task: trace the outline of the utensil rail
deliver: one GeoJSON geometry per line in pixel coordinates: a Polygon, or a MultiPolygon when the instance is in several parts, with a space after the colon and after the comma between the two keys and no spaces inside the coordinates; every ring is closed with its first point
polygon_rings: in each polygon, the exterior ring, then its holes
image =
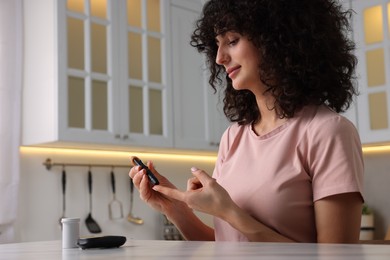
{"type": "Polygon", "coordinates": [[[129,165],[109,164],[97,164],[77,163],[68,163],[58,162],[54,162],[49,158],[47,158],[43,163],[47,170],[51,170],[52,167],[60,166],[63,167],[73,166],[78,167],[87,167],[89,168],[94,167],[98,167],[117,168],[126,168],[130,169],[132,167],[129,163],[129,165]]]}

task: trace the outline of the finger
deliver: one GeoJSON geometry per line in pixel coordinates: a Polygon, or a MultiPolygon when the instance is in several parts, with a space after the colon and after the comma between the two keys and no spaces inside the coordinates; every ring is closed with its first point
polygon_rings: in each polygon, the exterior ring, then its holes
{"type": "Polygon", "coordinates": [[[203,170],[201,170],[195,167],[192,167],[191,170],[192,174],[197,178],[202,185],[207,182],[211,180],[212,178],[203,170]]]}
{"type": "Polygon", "coordinates": [[[145,174],[143,174],[140,181],[139,186],[139,190],[140,198],[145,201],[147,201],[150,196],[150,192],[151,192],[149,184],[149,181],[145,174]]]}
{"type": "Polygon", "coordinates": [[[170,198],[175,199],[181,201],[185,201],[185,193],[177,189],[173,189],[168,187],[165,187],[160,185],[156,185],[155,187],[154,185],[152,189],[170,198]]]}
{"type": "Polygon", "coordinates": [[[130,179],[131,178],[133,179],[136,174],[141,170],[141,167],[137,166],[132,166],[129,172],[130,179]]]}
{"type": "Polygon", "coordinates": [[[187,192],[188,190],[192,190],[199,189],[201,186],[202,188],[202,185],[197,177],[193,177],[189,179],[188,178],[187,185],[187,192]]]}
{"type": "Polygon", "coordinates": [[[134,186],[138,189],[140,188],[140,183],[143,177],[144,174],[145,176],[145,171],[143,170],[139,167],[138,169],[134,169],[135,173],[133,172],[131,172],[131,176],[129,177],[132,177],[133,182],[134,186]]]}

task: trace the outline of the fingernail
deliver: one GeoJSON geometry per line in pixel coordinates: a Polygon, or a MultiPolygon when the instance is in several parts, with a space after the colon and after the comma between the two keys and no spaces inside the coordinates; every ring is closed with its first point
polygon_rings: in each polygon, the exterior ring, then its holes
{"type": "Polygon", "coordinates": [[[194,167],[192,167],[191,170],[192,172],[197,171],[198,171],[198,168],[194,167]]]}

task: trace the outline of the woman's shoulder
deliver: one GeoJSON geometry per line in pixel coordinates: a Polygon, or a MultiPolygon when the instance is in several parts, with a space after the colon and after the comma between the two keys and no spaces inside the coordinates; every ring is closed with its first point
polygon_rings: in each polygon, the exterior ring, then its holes
{"type": "Polygon", "coordinates": [[[249,126],[245,125],[241,125],[237,123],[233,123],[225,130],[224,135],[225,136],[229,136],[231,137],[239,135],[239,134],[244,132],[247,128],[249,126]]]}
{"type": "Polygon", "coordinates": [[[302,121],[306,121],[307,125],[307,129],[309,133],[316,135],[323,133],[329,136],[336,134],[345,133],[356,133],[357,135],[357,130],[354,124],[348,119],[344,116],[334,111],[330,108],[324,105],[316,107],[309,107],[304,109],[307,111],[301,111],[304,113],[301,113],[302,121]]]}

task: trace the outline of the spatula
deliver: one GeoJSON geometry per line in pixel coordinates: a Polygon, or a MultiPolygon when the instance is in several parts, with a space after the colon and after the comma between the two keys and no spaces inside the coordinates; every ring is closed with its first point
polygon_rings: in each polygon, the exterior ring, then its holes
{"type": "Polygon", "coordinates": [[[102,232],[100,227],[96,221],[92,218],[92,173],[90,169],[88,172],[88,180],[89,198],[90,202],[89,203],[90,208],[89,213],[86,219],[85,218],[85,223],[88,230],[92,233],[100,233],[102,232]]]}
{"type": "Polygon", "coordinates": [[[114,171],[112,170],[110,174],[111,176],[111,184],[112,188],[113,198],[109,204],[109,217],[111,220],[124,218],[123,217],[123,209],[122,202],[117,199],[116,196],[116,188],[114,171]]]}

